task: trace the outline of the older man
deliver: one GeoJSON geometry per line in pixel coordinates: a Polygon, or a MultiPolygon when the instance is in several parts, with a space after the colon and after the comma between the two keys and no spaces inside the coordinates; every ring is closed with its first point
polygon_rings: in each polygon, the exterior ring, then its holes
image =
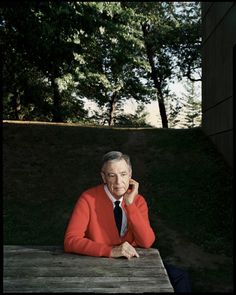
{"type": "MultiPolygon", "coordinates": [[[[102,164],[101,175],[104,183],[89,189],[82,193],[75,206],[73,211],[65,234],[64,243],[64,248],[65,252],[69,252],[93,256],[114,257],[125,257],[129,259],[133,257],[140,257],[135,248],[136,247],[150,248],[155,240],[155,235],[150,225],[147,204],[143,196],[138,193],[139,183],[132,178],[132,169],[129,156],[117,151],[111,151],[104,155],[102,164]]],[[[191,290],[188,278],[187,273],[170,265],[165,265],[175,292],[190,292],[191,290]]]]}
{"type": "Polygon", "coordinates": [[[70,220],[65,234],[64,247],[66,252],[71,252],[93,256],[118,257],[124,256],[129,259],[133,257],[140,257],[134,247],[139,247],[150,248],[156,238],[150,225],[148,215],[148,208],[144,197],[138,194],[139,183],[132,178],[132,167],[128,156],[116,151],[112,151],[104,155],[102,165],[101,174],[104,184],[91,188],[84,192],[78,200],[76,204],[70,220]]]}

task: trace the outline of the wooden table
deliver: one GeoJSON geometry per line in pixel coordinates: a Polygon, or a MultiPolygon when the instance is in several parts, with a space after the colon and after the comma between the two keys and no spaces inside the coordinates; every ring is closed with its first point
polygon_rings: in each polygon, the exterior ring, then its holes
{"type": "Polygon", "coordinates": [[[64,253],[62,246],[4,246],[4,278],[3,293],[18,292],[66,292],[89,293],[143,293],[174,292],[159,253],[157,249],[146,249],[136,248],[141,257],[129,260],[125,258],[110,258],[94,257],[64,253]]]}

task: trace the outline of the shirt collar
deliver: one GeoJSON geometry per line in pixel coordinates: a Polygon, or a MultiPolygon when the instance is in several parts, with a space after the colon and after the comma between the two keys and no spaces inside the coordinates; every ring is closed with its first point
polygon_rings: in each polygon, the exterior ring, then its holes
{"type": "Polygon", "coordinates": [[[108,188],[106,184],[104,185],[104,189],[108,197],[109,197],[113,204],[113,206],[115,201],[120,201],[120,205],[121,204],[123,200],[123,195],[121,198],[117,199],[112,195],[108,188]]]}

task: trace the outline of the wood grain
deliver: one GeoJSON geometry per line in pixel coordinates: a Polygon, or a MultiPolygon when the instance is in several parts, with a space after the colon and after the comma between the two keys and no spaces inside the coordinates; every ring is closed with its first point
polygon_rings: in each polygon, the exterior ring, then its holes
{"type": "Polygon", "coordinates": [[[93,257],[81,255],[64,253],[63,248],[59,246],[10,246],[4,246],[4,280],[3,289],[5,293],[19,292],[58,292],[97,293],[139,293],[174,292],[170,283],[160,255],[158,249],[145,249],[137,248],[140,257],[129,260],[125,258],[113,258],[93,257]]]}

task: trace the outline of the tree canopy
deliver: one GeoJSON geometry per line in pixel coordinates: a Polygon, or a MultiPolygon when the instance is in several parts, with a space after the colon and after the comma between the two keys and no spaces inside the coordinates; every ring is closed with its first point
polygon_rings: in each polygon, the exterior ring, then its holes
{"type": "Polygon", "coordinates": [[[200,11],[199,2],[76,2],[64,1],[60,2],[48,1],[19,1],[1,7],[1,17],[0,22],[3,58],[3,119],[32,120],[44,120],[58,122],[91,122],[88,112],[84,107],[84,99],[96,102],[100,109],[96,116],[104,117],[103,124],[114,125],[122,115],[124,102],[134,98],[140,105],[153,100],[158,100],[163,127],[168,127],[168,115],[166,111],[166,102],[169,96],[169,84],[171,80],[186,77],[192,80],[202,79],[195,74],[201,69],[200,47],[201,43],[200,28],[200,11]]]}

